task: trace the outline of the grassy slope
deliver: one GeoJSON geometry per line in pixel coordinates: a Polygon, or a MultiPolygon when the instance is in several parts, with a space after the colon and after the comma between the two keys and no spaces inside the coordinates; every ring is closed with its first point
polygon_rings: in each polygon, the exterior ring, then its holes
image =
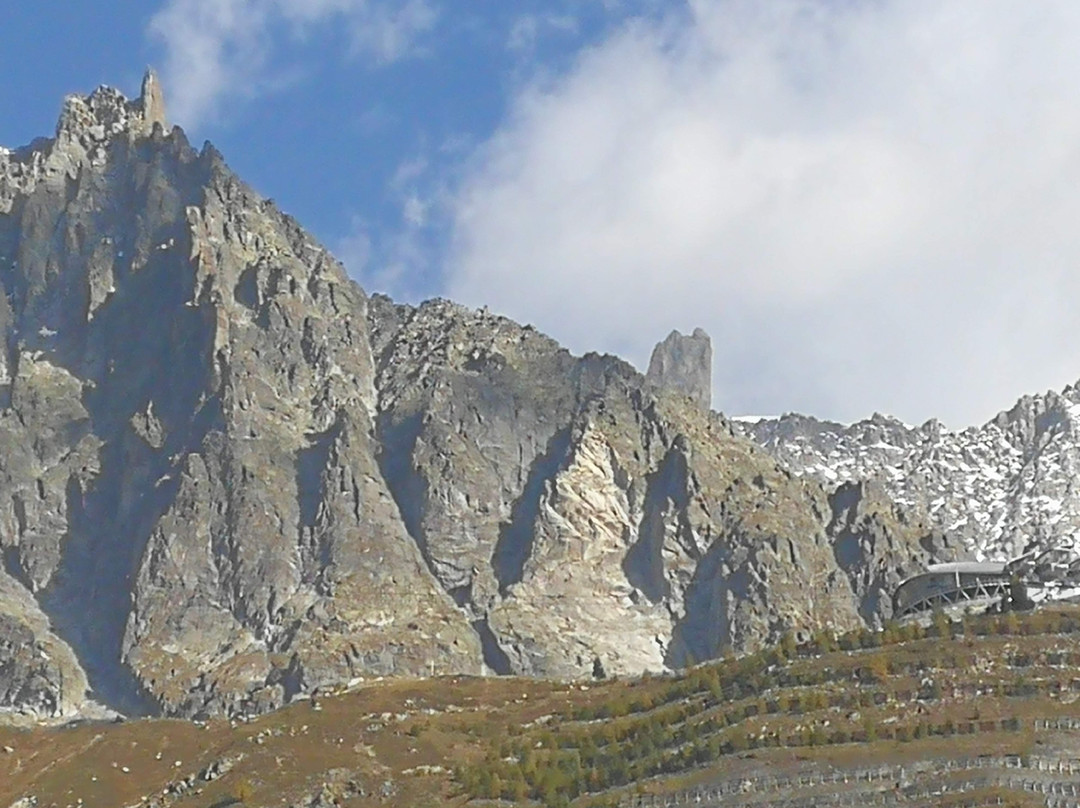
{"type": "Polygon", "coordinates": [[[347,693],[326,694],[238,726],[153,720],[62,729],[0,730],[0,778],[0,807],[32,793],[41,805],[125,806],[162,793],[170,785],[221,759],[238,759],[232,769],[214,781],[198,780],[186,794],[170,797],[169,805],[206,808],[242,798],[245,805],[292,805],[323,790],[326,801],[348,806],[453,806],[496,793],[516,801],[537,798],[550,805],[608,803],[632,791],[659,792],[736,777],[993,754],[1070,756],[1056,735],[1032,731],[1033,718],[1080,715],[1080,611],[1059,610],[950,624],[940,621],[916,637],[913,629],[841,638],[842,651],[828,637],[798,649],[789,643],[769,653],[699,666],[685,675],[583,685],[506,678],[371,682],[347,693]]]}

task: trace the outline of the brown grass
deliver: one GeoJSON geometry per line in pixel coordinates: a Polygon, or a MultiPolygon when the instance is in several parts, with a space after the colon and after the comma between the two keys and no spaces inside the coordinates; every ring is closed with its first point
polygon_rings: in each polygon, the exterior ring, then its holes
{"type": "MultiPolygon", "coordinates": [[[[448,677],[368,683],[352,691],[309,698],[248,723],[212,722],[204,727],[183,721],[147,720],[59,729],[0,730],[0,747],[11,746],[12,753],[0,752],[0,807],[34,794],[42,805],[124,806],[161,792],[169,783],[199,772],[214,760],[242,756],[231,772],[172,803],[180,808],[205,808],[239,796],[249,805],[288,805],[332,780],[341,791],[349,779],[361,785],[368,796],[341,797],[342,806],[462,806],[468,799],[450,771],[455,767],[497,761],[505,744],[559,746],[587,734],[643,727],[663,715],[676,686],[688,690],[675,703],[694,703],[688,724],[752,703],[782,705],[796,694],[811,692],[850,695],[877,690],[890,696],[917,689],[923,676],[943,685],[1069,679],[1072,673],[1039,665],[1019,670],[999,663],[1008,652],[1040,653],[1077,647],[1077,636],[1032,635],[915,640],[876,650],[826,653],[814,658],[797,658],[775,670],[814,676],[828,672],[826,684],[772,690],[708,706],[709,693],[682,686],[728,670],[735,662],[719,663],[690,672],[696,679],[661,677],[582,685],[512,678],[448,677]],[[645,710],[598,722],[571,719],[584,708],[624,711],[628,701],[645,710]],[[920,673],[906,670],[910,665],[926,668],[920,673]],[[384,798],[381,791],[388,782],[391,796],[384,798]]],[[[782,748],[760,748],[727,755],[712,763],[607,793],[606,799],[635,788],[661,792],[738,776],[752,777],[809,766],[850,767],[994,754],[1033,754],[1047,740],[1029,730],[1032,717],[1080,716],[1080,699],[1069,701],[1043,687],[1027,698],[987,697],[887,703],[872,707],[811,709],[798,714],[783,711],[744,719],[718,733],[744,733],[767,726],[784,734],[829,720],[829,730],[879,727],[1018,717],[1025,723],[1022,731],[782,748]]]]}

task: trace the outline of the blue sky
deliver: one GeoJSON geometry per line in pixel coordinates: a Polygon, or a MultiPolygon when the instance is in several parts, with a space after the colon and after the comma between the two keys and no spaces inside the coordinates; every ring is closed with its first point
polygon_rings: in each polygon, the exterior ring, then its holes
{"type": "Polygon", "coordinates": [[[957,428],[987,419],[1023,393],[1060,387],[1080,377],[1080,271],[1080,8],[1063,0],[1032,4],[1001,0],[528,0],[516,3],[433,0],[159,0],[139,3],[42,0],[8,9],[0,36],[0,144],[15,146],[52,132],[63,95],[109,84],[134,94],[147,64],[160,70],[170,114],[196,145],[209,138],[244,179],[296,217],[339,256],[365,288],[412,302],[439,294],[533,323],[576,351],[615,351],[644,368],[652,345],[672,330],[703,326],[714,339],[714,406],[732,414],[800,411],[848,421],[880,410],[914,423],[936,415],[957,428]]]}
{"type": "Polygon", "coordinates": [[[396,244],[411,230],[408,275],[386,285],[398,297],[414,301],[443,292],[437,262],[446,234],[444,224],[425,215],[425,228],[417,227],[422,195],[436,194],[454,179],[455,165],[494,132],[519,88],[566,71],[579,53],[629,18],[650,11],[646,3],[578,1],[446,4],[417,0],[394,2],[299,0],[181,0],[155,3],[118,2],[104,12],[100,3],[44,1],[8,15],[0,64],[9,80],[0,84],[0,108],[14,112],[0,118],[0,144],[17,145],[52,131],[62,96],[108,83],[134,95],[147,64],[163,72],[172,120],[182,125],[194,144],[210,139],[247,182],[274,199],[353,265],[401,261],[396,244]],[[191,59],[196,49],[209,47],[218,59],[191,59]],[[352,28],[380,29],[368,42],[352,28]],[[210,64],[201,72],[190,63],[210,64]]]}

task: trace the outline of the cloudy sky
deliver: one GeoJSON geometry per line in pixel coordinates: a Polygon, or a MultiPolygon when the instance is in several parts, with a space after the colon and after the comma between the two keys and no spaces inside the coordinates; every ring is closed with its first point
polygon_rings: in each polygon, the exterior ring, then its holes
{"type": "Polygon", "coordinates": [[[41,0],[9,9],[0,33],[0,144],[15,146],[52,131],[62,96],[106,83],[134,94],[147,63],[162,74],[170,113],[196,143],[211,139],[246,181],[293,214],[338,254],[365,288],[413,302],[439,294],[533,323],[576,352],[609,350],[644,368],[652,345],[673,329],[705,328],[714,338],[714,407],[733,414],[799,411],[846,421],[881,411],[915,423],[934,416],[957,428],[986,420],[1024,393],[1062,387],[1080,377],[1080,4],[1063,0],[567,0],[120,0],[105,6],[85,0],[41,0]]]}

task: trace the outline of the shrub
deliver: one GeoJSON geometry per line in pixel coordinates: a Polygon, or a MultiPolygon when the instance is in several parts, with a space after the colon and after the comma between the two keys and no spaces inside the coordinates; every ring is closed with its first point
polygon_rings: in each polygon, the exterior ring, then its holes
{"type": "Polygon", "coordinates": [[[867,662],[864,668],[860,669],[869,681],[879,684],[883,684],[888,678],[890,666],[888,658],[881,653],[870,658],[867,662]]]}
{"type": "Polygon", "coordinates": [[[250,801],[253,798],[255,790],[250,780],[244,779],[237,784],[234,793],[234,797],[238,802],[243,803],[250,801]]]}

